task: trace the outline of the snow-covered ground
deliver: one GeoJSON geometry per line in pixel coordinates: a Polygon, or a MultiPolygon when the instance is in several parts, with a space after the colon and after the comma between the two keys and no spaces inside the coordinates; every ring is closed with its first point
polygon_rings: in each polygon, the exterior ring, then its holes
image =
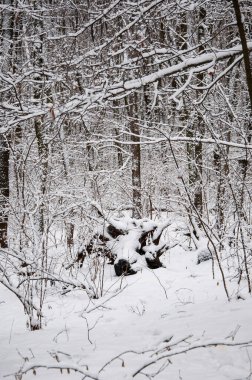
{"type": "MultiPolygon", "coordinates": [[[[0,286],[0,379],[19,370],[26,360],[25,366],[36,364],[74,366],[98,375],[96,378],[110,380],[133,379],[149,379],[157,372],[155,379],[164,380],[170,379],[197,380],[252,379],[252,346],[230,346],[223,345],[200,348],[170,357],[170,362],[163,359],[143,370],[149,377],[141,373],[135,374],[144,364],[161,356],[153,351],[162,350],[165,345],[162,341],[171,339],[170,344],[189,336],[186,341],[161,351],[166,354],[196,345],[218,342],[232,343],[248,341],[252,341],[252,299],[246,292],[246,287],[240,290],[245,299],[236,299],[237,284],[228,282],[228,286],[232,297],[231,303],[227,301],[217,268],[215,280],[212,276],[211,261],[196,265],[197,259],[195,252],[187,252],[177,246],[161,258],[167,267],[157,269],[153,271],[146,268],[134,275],[123,278],[115,277],[113,266],[108,266],[106,270],[105,294],[102,298],[89,302],[84,291],[73,291],[63,295],[56,293],[48,296],[44,308],[47,323],[42,330],[30,332],[26,328],[26,320],[20,303],[8,290],[0,286]],[[111,359],[126,351],[135,351],[126,353],[109,363],[111,359]],[[101,370],[107,362],[107,367],[101,370]]],[[[36,375],[39,380],[76,379],[84,378],[79,372],[55,369],[40,369],[36,369],[36,375]]],[[[32,371],[23,376],[23,379],[35,379],[32,371]]]]}

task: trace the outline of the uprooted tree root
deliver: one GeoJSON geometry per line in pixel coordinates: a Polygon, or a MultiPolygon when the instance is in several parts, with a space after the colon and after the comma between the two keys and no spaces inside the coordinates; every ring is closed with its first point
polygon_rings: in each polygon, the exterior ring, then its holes
{"type": "Polygon", "coordinates": [[[102,219],[101,225],[95,232],[91,239],[77,254],[76,260],[82,266],[86,256],[94,253],[105,256],[109,259],[109,263],[114,265],[116,276],[135,274],[144,264],[151,269],[156,269],[162,267],[160,259],[161,255],[170,247],[164,243],[160,243],[160,239],[163,232],[172,222],[166,221],[163,223],[158,223],[146,218],[142,219],[137,219],[126,217],[117,218],[115,217],[107,217],[99,210],[99,215],[102,219]]]}

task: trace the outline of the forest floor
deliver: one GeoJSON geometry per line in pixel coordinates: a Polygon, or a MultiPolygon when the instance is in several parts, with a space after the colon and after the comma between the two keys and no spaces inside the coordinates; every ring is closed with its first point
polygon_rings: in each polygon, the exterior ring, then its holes
{"type": "MultiPolygon", "coordinates": [[[[197,252],[185,251],[178,246],[163,255],[162,260],[166,267],[157,269],[153,271],[146,268],[136,274],[122,279],[115,276],[113,267],[108,265],[106,269],[104,287],[104,296],[90,303],[84,291],[76,290],[63,295],[53,291],[47,296],[44,309],[46,323],[42,330],[30,332],[26,327],[26,319],[21,305],[13,294],[0,285],[0,379],[14,379],[14,376],[4,377],[18,371],[26,359],[26,365],[34,364],[57,365],[75,365],[98,375],[101,380],[115,380],[132,379],[133,374],[147,361],[156,357],[152,351],[164,346],[163,341],[172,338],[171,342],[191,336],[174,348],[188,348],[192,345],[213,342],[235,343],[252,340],[252,299],[247,293],[246,284],[241,285],[240,292],[244,295],[243,299],[237,299],[237,281],[227,281],[232,300],[228,303],[217,267],[215,278],[213,280],[211,260],[197,265],[197,252]],[[112,359],[125,351],[136,351],[127,353],[112,361],[99,373],[102,367],[112,359]],[[149,351],[142,354],[137,352],[149,351]]],[[[154,379],[161,380],[205,380],[209,379],[222,380],[252,379],[252,346],[231,346],[219,345],[192,350],[182,354],[171,356],[169,362],[165,359],[143,370],[149,377],[141,373],[136,375],[136,379],[147,379],[159,371],[154,379]]],[[[35,378],[32,371],[23,376],[22,380],[38,378],[40,380],[82,379],[83,376],[71,370],[69,375],[66,369],[62,373],[57,369],[37,369],[35,378]]]]}

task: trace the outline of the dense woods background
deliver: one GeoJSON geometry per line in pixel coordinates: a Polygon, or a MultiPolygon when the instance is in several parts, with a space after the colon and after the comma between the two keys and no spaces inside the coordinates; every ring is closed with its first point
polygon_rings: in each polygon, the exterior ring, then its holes
{"type": "MultiPolygon", "coordinates": [[[[40,318],[48,281],[63,282],[85,287],[85,281],[74,282],[75,272],[71,264],[80,248],[91,240],[101,214],[122,216],[125,210],[135,218],[158,218],[163,216],[184,222],[179,227],[184,235],[191,235],[193,249],[199,248],[202,241],[222,274],[226,295],[230,298],[225,282],[223,259],[238,283],[243,279],[251,293],[251,217],[251,136],[252,85],[250,59],[249,55],[252,48],[251,1],[123,0],[61,0],[2,0],[0,7],[1,43],[0,68],[0,138],[1,242],[0,281],[19,297],[30,317],[30,326],[35,329],[33,314],[40,318]],[[63,260],[72,268],[63,273],[58,266],[63,260]],[[33,297],[39,297],[39,304],[35,306],[33,297]]],[[[101,296],[96,287],[95,296],[101,296]]]]}

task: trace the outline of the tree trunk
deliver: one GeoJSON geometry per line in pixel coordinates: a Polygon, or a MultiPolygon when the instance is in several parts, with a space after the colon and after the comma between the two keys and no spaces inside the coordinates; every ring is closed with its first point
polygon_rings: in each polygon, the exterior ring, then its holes
{"type": "Polygon", "coordinates": [[[225,193],[224,180],[224,176],[228,174],[225,173],[225,168],[226,167],[222,168],[221,156],[216,150],[214,153],[214,166],[216,171],[217,179],[217,186],[216,207],[216,225],[219,238],[221,239],[223,234],[223,228],[225,219],[224,214],[224,199],[225,193]],[[224,173],[221,172],[224,170],[224,173]]]}
{"type": "Polygon", "coordinates": [[[134,96],[131,96],[130,99],[131,104],[129,104],[129,127],[131,134],[131,139],[132,145],[131,143],[132,165],[131,169],[132,185],[132,191],[133,213],[133,217],[138,218],[142,218],[142,210],[141,187],[141,150],[140,141],[141,143],[140,134],[140,130],[137,118],[137,96],[135,92],[134,96]]]}
{"type": "Polygon", "coordinates": [[[248,89],[250,101],[251,114],[252,112],[252,74],[250,61],[249,50],[247,44],[245,31],[244,26],[242,21],[242,17],[240,9],[239,1],[237,0],[232,0],[235,12],[238,29],[241,41],[243,52],[244,62],[245,66],[246,78],[248,89]]]}
{"type": "MultiPolygon", "coordinates": [[[[193,192],[193,204],[198,213],[200,217],[203,215],[203,185],[202,181],[203,169],[203,145],[201,141],[196,143],[188,143],[187,146],[188,168],[189,186],[193,192]]],[[[196,111],[196,114],[187,130],[187,137],[192,138],[193,139],[197,133],[197,137],[204,137],[205,128],[204,121],[200,112],[196,111]]],[[[204,50],[203,41],[204,33],[204,29],[202,25],[206,16],[206,12],[204,8],[200,8],[199,12],[198,21],[199,24],[198,29],[198,35],[197,37],[199,45],[201,43],[203,44],[199,46],[199,53],[202,53],[204,50]]],[[[201,86],[204,79],[204,73],[197,73],[197,81],[199,82],[199,86],[201,86]]],[[[203,90],[197,90],[196,97],[200,96],[203,90]]],[[[187,31],[184,25],[184,35],[187,31]]],[[[184,49],[186,46],[184,43],[184,49]]]]}
{"type": "MultiPolygon", "coordinates": [[[[7,247],[7,241],[8,219],[7,208],[9,201],[9,148],[6,135],[1,134],[0,137],[0,247],[5,248],[7,247]]],[[[11,71],[12,52],[13,46],[13,19],[14,17],[13,12],[11,9],[12,5],[12,0],[3,0],[3,3],[6,7],[2,13],[2,26],[1,53],[2,56],[1,69],[3,72],[7,72],[11,71]]]]}
{"type": "Polygon", "coordinates": [[[9,150],[7,141],[5,136],[1,134],[0,137],[0,247],[5,248],[7,247],[7,241],[8,219],[7,208],[9,200],[9,150]]]}

